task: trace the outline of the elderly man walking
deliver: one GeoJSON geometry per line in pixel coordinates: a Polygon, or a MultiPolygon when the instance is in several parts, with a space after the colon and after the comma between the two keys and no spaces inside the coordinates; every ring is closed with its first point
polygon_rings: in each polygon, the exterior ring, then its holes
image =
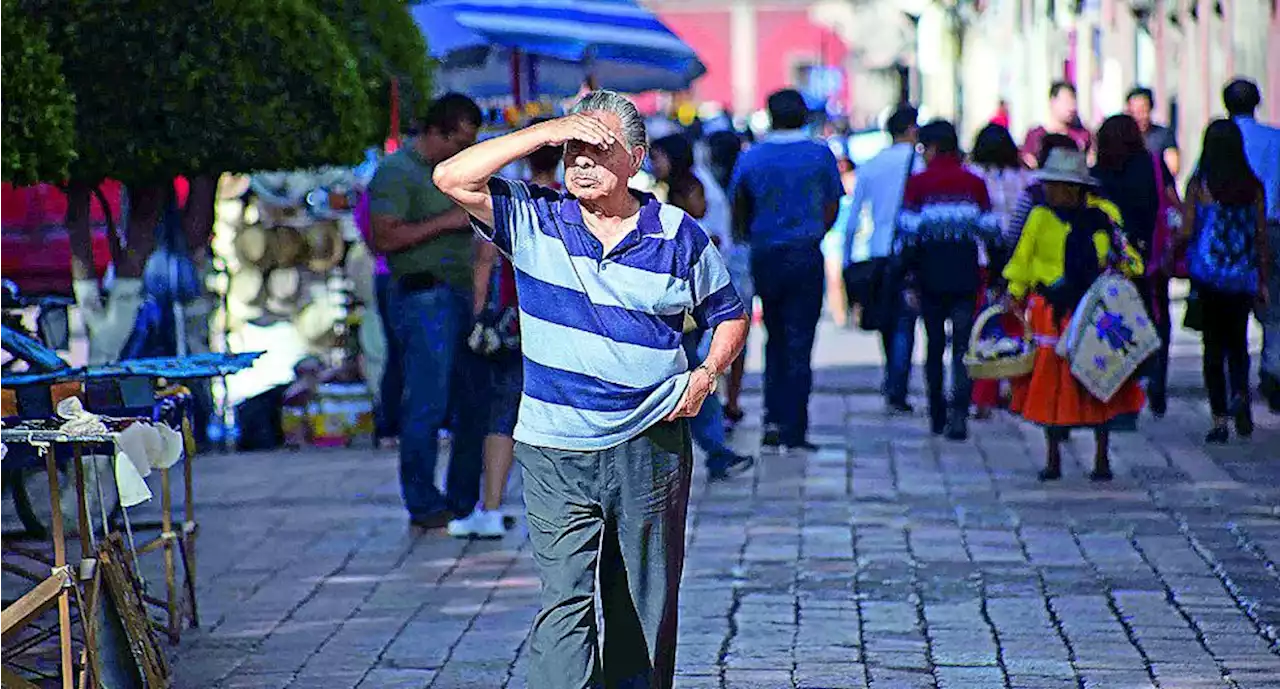
{"type": "Polygon", "coordinates": [[[639,171],[647,151],[645,126],[633,104],[615,92],[597,91],[586,94],[567,116],[481,143],[442,163],[434,173],[437,186],[470,214],[477,231],[512,259],[516,272],[524,362],[524,391],[514,435],[523,476],[530,535],[542,581],[542,609],[533,622],[529,686],[541,689],[673,686],[678,602],[692,456],[688,424],[743,346],[747,328],[744,309],[706,232],[683,211],[627,189],[627,180],[639,171]],[[546,145],[564,146],[566,192],[493,176],[505,166],[546,145]],[[680,342],[686,316],[714,331],[710,354],[692,371],[680,342]],[[597,649],[595,584],[598,572],[604,627],[604,649],[597,649]]]}

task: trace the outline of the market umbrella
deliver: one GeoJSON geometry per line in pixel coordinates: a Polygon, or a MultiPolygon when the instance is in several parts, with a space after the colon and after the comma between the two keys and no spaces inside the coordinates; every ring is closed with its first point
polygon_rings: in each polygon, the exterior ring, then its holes
{"type": "MultiPolygon", "coordinates": [[[[691,47],[678,37],[651,12],[631,0],[433,0],[413,8],[415,19],[425,32],[430,52],[442,62],[443,72],[471,68],[477,91],[488,85],[483,77],[493,77],[505,62],[519,70],[525,67],[509,55],[533,57],[527,75],[515,74],[528,79],[530,92],[548,95],[573,95],[583,83],[626,92],[685,89],[706,70],[691,47]],[[463,35],[482,38],[492,46],[482,61],[474,59],[480,48],[474,38],[458,39],[463,35]]],[[[507,85],[511,83],[512,70],[509,65],[507,85]]]]}

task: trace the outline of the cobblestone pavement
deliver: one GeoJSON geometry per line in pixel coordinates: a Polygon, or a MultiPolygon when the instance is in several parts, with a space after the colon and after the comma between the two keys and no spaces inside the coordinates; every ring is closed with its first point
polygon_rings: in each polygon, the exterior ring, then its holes
{"type": "MultiPolygon", "coordinates": [[[[1262,416],[1254,442],[1207,450],[1199,444],[1208,409],[1198,396],[1174,399],[1168,418],[1115,438],[1116,482],[1094,486],[1085,478],[1092,439],[1074,438],[1062,483],[1045,486],[1034,480],[1044,446],[1037,431],[1004,418],[974,425],[974,440],[958,445],[929,437],[924,418],[887,418],[873,392],[874,370],[857,366],[876,352],[864,336],[824,332],[819,360],[836,368],[821,373],[812,414],[821,451],[810,455],[765,455],[753,474],[710,487],[698,467],[682,599],[678,688],[780,688],[784,687],[1101,688],[1280,687],[1280,569],[1280,417],[1262,416]]],[[[526,630],[537,608],[537,576],[521,529],[499,542],[462,542],[409,530],[400,510],[393,454],[345,450],[204,457],[199,465],[201,629],[187,632],[175,651],[176,687],[280,689],[525,687],[526,630]]],[[[747,427],[736,440],[743,450],[755,447],[759,429],[747,427]]],[[[1180,379],[1196,380],[1180,363],[1180,379]]]]}

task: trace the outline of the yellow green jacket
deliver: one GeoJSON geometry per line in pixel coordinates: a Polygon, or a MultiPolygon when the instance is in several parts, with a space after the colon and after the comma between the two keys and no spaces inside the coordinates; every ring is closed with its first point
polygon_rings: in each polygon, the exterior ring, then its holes
{"type": "MultiPolygon", "coordinates": [[[[1063,277],[1066,239],[1071,227],[1045,206],[1037,206],[1030,213],[1012,257],[1004,269],[1003,276],[1007,280],[1009,293],[1016,298],[1023,298],[1038,285],[1051,286],[1063,277]]],[[[1130,276],[1143,274],[1142,258],[1134,248],[1126,245],[1123,250],[1124,259],[1120,267],[1123,273],[1130,276]]],[[[1107,231],[1096,231],[1093,238],[1100,266],[1105,266],[1111,253],[1112,237],[1107,231]]],[[[1087,202],[1090,206],[1101,210],[1120,228],[1121,216],[1117,207],[1109,201],[1090,194],[1087,202]]]]}

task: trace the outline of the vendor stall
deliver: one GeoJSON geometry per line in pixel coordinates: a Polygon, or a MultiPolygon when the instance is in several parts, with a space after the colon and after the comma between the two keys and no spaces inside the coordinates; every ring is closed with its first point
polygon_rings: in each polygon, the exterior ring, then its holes
{"type": "MultiPolygon", "coordinates": [[[[3,546],[5,574],[32,581],[34,588],[5,606],[5,686],[58,677],[67,686],[78,677],[84,686],[168,686],[163,654],[153,648],[152,631],[160,629],[176,644],[184,625],[197,626],[195,539],[198,533],[194,491],[194,442],[191,431],[192,400],[188,389],[169,381],[201,379],[238,372],[252,366],[258,354],[203,354],[176,358],[138,359],[110,365],[60,368],[5,375],[3,394],[4,476],[25,530],[6,531],[3,546]],[[153,522],[130,521],[129,509],[154,498],[146,479],[153,472],[159,475],[160,518],[153,522]],[[155,590],[141,577],[138,558],[154,552],[163,559],[162,589],[155,590]],[[182,462],[183,515],[175,519],[172,474],[182,462]],[[67,533],[75,533],[81,542],[81,564],[68,561],[63,542],[67,533]],[[58,638],[57,667],[45,667],[48,656],[42,643],[58,638]],[[41,626],[38,621],[52,605],[58,608],[56,624],[41,626]],[[32,575],[44,564],[53,568],[57,581],[32,575]],[[103,682],[103,677],[134,677],[126,682],[103,682]],[[45,542],[52,542],[52,557],[42,553],[45,542]],[[154,531],[155,535],[143,542],[142,535],[154,531]],[[42,482],[48,491],[35,492],[42,482]],[[71,651],[73,640],[81,650],[71,651]]],[[[14,332],[6,332],[6,340],[18,340],[14,332]]]]}

